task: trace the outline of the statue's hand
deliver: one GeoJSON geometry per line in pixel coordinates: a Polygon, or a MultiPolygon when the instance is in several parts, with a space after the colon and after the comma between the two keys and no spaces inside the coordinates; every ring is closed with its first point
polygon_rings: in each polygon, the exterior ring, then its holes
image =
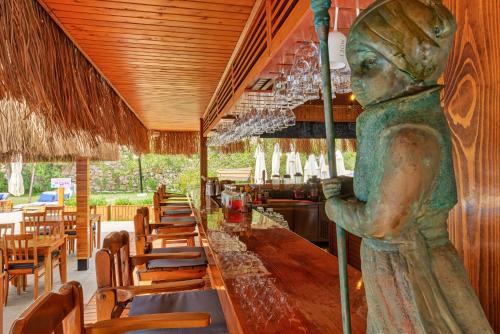
{"type": "Polygon", "coordinates": [[[323,193],[327,200],[336,196],[340,195],[341,191],[341,186],[342,182],[340,178],[332,178],[330,179],[326,179],[322,180],[323,193]]]}

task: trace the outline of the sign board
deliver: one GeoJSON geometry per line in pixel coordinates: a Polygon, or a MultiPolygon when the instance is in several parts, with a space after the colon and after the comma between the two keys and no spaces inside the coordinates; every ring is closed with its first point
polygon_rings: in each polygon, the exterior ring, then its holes
{"type": "Polygon", "coordinates": [[[72,181],[72,179],[70,178],[51,178],[51,188],[60,188],[71,189],[72,181]]]}

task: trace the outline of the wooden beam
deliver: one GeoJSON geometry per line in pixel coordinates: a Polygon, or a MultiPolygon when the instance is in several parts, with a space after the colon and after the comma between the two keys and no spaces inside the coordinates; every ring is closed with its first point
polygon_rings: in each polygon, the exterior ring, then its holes
{"type": "MultiPolygon", "coordinates": [[[[310,105],[305,104],[298,107],[294,109],[294,114],[295,112],[297,122],[324,122],[323,106],[314,104],[310,105]]],[[[356,104],[354,105],[333,105],[333,109],[335,120],[335,122],[355,122],[358,116],[362,113],[362,107],[356,104]]]]}
{"type": "Polygon", "coordinates": [[[208,176],[208,152],[206,143],[207,139],[203,133],[203,117],[200,120],[200,197],[200,202],[203,203],[205,196],[205,188],[206,184],[205,180],[208,176]]]}
{"type": "Polygon", "coordinates": [[[89,159],[78,157],[76,160],[76,190],[77,212],[77,224],[76,228],[77,238],[77,248],[78,270],[88,270],[88,260],[91,256],[90,245],[89,214],[90,181],[89,164],[89,159]]]}

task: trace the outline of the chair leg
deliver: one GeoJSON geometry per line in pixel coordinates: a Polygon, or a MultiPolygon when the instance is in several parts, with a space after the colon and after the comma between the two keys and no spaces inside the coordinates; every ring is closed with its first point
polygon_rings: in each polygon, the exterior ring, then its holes
{"type": "Polygon", "coordinates": [[[23,292],[27,291],[26,290],[27,284],[27,275],[23,275],[23,292]]]}
{"type": "Polygon", "coordinates": [[[61,263],[61,259],[59,259],[59,263],[58,266],[59,268],[60,282],[64,281],[63,280],[63,272],[61,263]]]}
{"type": "Polygon", "coordinates": [[[17,294],[19,295],[21,294],[22,284],[22,275],[16,275],[15,279],[16,281],[16,286],[17,294]]]}
{"type": "Polygon", "coordinates": [[[35,301],[38,297],[39,289],[39,284],[38,269],[35,269],[34,272],[34,299],[35,301]]]}
{"type": "Polygon", "coordinates": [[[9,285],[9,274],[6,272],[4,275],[4,279],[2,283],[3,285],[4,283],[4,304],[6,307],[8,299],[9,285]]]}

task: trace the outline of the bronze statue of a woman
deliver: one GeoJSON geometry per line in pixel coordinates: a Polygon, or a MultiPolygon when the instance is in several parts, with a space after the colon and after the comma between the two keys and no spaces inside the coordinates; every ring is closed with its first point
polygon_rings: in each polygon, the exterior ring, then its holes
{"type": "Polygon", "coordinates": [[[347,53],[352,72],[352,89],[365,111],[357,120],[358,151],[354,177],[355,200],[345,200],[339,197],[341,183],[337,178],[324,183],[324,190],[328,200],[326,206],[328,216],[347,231],[362,237],[362,269],[368,305],[368,333],[493,333],[456,251],[449,239],[447,228],[448,213],[457,202],[449,129],[440,104],[440,86],[436,83],[444,69],[456,27],[453,16],[439,0],[378,0],[364,11],[355,22],[348,38],[347,53]]]}

